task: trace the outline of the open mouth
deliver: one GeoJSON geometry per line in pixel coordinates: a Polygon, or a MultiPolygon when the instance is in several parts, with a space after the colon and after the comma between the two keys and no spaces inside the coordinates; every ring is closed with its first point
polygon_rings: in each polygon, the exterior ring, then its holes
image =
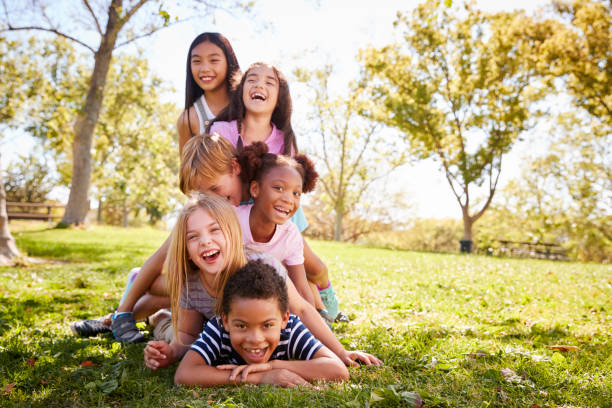
{"type": "Polygon", "coordinates": [[[282,207],[274,207],[275,211],[279,212],[280,213],[285,216],[288,216],[290,214],[290,210],[287,209],[282,207]]]}
{"type": "Polygon", "coordinates": [[[266,346],[266,348],[262,348],[250,349],[245,348],[243,349],[246,355],[246,359],[244,360],[247,360],[252,363],[263,362],[264,359],[266,354],[267,348],[266,346]]]}
{"type": "Polygon", "coordinates": [[[255,92],[250,95],[250,96],[252,100],[259,100],[264,101],[266,100],[266,96],[259,92],[255,92]]]}
{"type": "Polygon", "coordinates": [[[214,78],[214,76],[202,76],[200,77],[199,77],[202,82],[208,82],[213,80],[214,78]]]}
{"type": "Polygon", "coordinates": [[[214,263],[219,256],[221,251],[217,250],[211,250],[201,254],[203,260],[207,263],[214,263]]]}

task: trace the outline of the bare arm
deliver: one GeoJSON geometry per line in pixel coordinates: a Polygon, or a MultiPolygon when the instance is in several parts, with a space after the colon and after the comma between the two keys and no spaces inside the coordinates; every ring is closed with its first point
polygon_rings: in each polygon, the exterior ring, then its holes
{"type": "Polygon", "coordinates": [[[289,277],[293,283],[299,294],[310,304],[314,306],[315,304],[314,297],[310,288],[306,277],[306,273],[304,267],[304,263],[299,265],[285,265],[289,277]]]}
{"type": "Polygon", "coordinates": [[[186,353],[190,346],[195,340],[201,331],[204,323],[204,316],[200,313],[194,310],[179,308],[179,324],[178,337],[173,338],[172,342],[169,344],[163,341],[152,341],[148,343],[144,351],[144,355],[145,363],[149,368],[154,369],[165,367],[179,360],[186,353]]]}
{"type": "Polygon", "coordinates": [[[356,351],[347,351],[324,322],[313,306],[309,304],[300,296],[295,287],[290,280],[287,280],[287,285],[290,311],[299,316],[302,321],[315,337],[319,340],[335,354],[345,365],[357,365],[356,360],[360,361],[367,365],[373,364],[377,365],[381,364],[380,360],[374,356],[367,353],[356,351]]]}
{"type": "Polygon", "coordinates": [[[330,381],[341,381],[348,380],[349,374],[346,367],[337,356],[332,353],[329,349],[323,346],[314,355],[310,360],[272,360],[262,364],[254,364],[238,366],[234,365],[221,365],[216,368],[223,369],[232,370],[229,380],[233,380],[248,381],[251,374],[277,369],[284,369],[296,374],[307,381],[321,380],[330,381]]]}
{"type": "Polygon", "coordinates": [[[177,127],[179,138],[179,155],[182,155],[183,147],[186,142],[194,135],[200,134],[199,133],[200,126],[198,117],[193,106],[188,109],[190,111],[184,110],[179,117],[177,123],[177,127]]]}
{"type": "Polygon", "coordinates": [[[145,262],[142,266],[131,287],[125,299],[119,306],[117,309],[117,313],[126,312],[132,312],[135,304],[149,289],[154,281],[162,272],[164,263],[170,242],[170,237],[168,237],[158,250],[150,257],[145,262]]]}

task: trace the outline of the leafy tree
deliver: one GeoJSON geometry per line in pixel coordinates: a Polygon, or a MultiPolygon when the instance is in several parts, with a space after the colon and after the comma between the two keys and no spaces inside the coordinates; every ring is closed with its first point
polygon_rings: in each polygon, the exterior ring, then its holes
{"type": "MultiPolygon", "coordinates": [[[[104,97],[107,77],[114,51],[143,37],[149,36],[169,24],[179,22],[178,18],[172,21],[164,3],[159,0],[108,0],[102,3],[82,0],[76,8],[73,1],[60,3],[41,0],[31,0],[25,7],[21,2],[2,0],[1,31],[38,30],[65,38],[87,49],[93,56],[93,70],[87,80],[87,94],[80,103],[78,113],[74,121],[74,138],[72,148],[72,173],[70,193],[65,213],[61,222],[67,224],[78,224],[84,222],[88,209],[88,199],[92,170],[91,150],[94,139],[94,130],[98,121],[104,97]],[[70,19],[65,17],[66,13],[71,13],[70,19]]],[[[194,14],[210,13],[219,7],[216,1],[194,0],[194,14]]],[[[243,9],[248,6],[233,2],[223,7],[233,9],[243,9]]]]}
{"type": "Polygon", "coordinates": [[[18,161],[8,166],[6,178],[4,184],[7,201],[20,202],[46,202],[49,194],[56,185],[56,181],[53,175],[53,171],[48,165],[46,160],[42,159],[40,153],[31,152],[28,156],[20,156],[18,161]]]}
{"type": "MultiPolygon", "coordinates": [[[[333,97],[329,91],[329,80],[333,72],[331,65],[326,65],[323,69],[297,69],[294,73],[298,80],[306,85],[312,92],[310,101],[313,108],[308,117],[312,127],[311,132],[313,140],[307,151],[317,160],[317,169],[320,175],[319,181],[324,190],[319,199],[334,211],[333,239],[338,241],[343,239],[343,223],[347,221],[352,213],[354,218],[363,217],[367,207],[367,195],[375,181],[379,180],[403,162],[403,153],[395,150],[391,142],[387,140],[377,124],[365,120],[358,115],[371,103],[364,97],[365,88],[355,83],[349,84],[349,95],[345,97],[333,97]]],[[[351,232],[345,237],[353,240],[366,231],[351,228],[351,232]]]]}
{"type": "MultiPolygon", "coordinates": [[[[16,41],[9,41],[0,36],[0,76],[2,80],[0,84],[0,130],[3,130],[19,121],[25,99],[30,96],[36,91],[37,76],[32,73],[36,72],[32,68],[27,57],[17,51],[20,47],[20,43],[16,41]]],[[[9,264],[14,257],[20,254],[8,227],[8,218],[6,208],[6,194],[2,175],[0,171],[0,264],[9,264]]],[[[0,141],[4,135],[0,133],[0,141]]]]}
{"type": "Polygon", "coordinates": [[[473,225],[485,212],[491,203],[497,187],[504,154],[508,152],[521,133],[530,126],[530,107],[532,102],[542,97],[545,92],[535,84],[535,57],[542,42],[543,33],[536,32],[530,37],[522,36],[521,26],[529,20],[521,13],[507,13],[487,14],[474,9],[470,3],[460,4],[453,3],[452,8],[440,7],[438,2],[426,2],[416,7],[411,16],[399,13],[395,26],[403,32],[403,41],[378,49],[372,48],[364,50],[361,55],[368,79],[376,85],[372,94],[376,108],[367,113],[378,120],[404,132],[411,146],[411,153],[420,158],[434,157],[440,162],[450,186],[461,208],[464,228],[463,240],[473,240],[473,225]],[[477,203],[474,199],[476,188],[484,191],[484,202],[477,203]]]}
{"type": "Polygon", "coordinates": [[[96,147],[94,157],[96,165],[93,178],[100,202],[104,203],[106,213],[113,222],[127,225],[127,217],[129,213],[147,212],[150,222],[154,222],[170,211],[173,199],[178,200],[180,194],[176,184],[179,162],[178,149],[175,138],[175,119],[179,113],[175,105],[160,102],[161,95],[165,90],[160,79],[150,74],[146,60],[134,57],[125,57],[118,60],[109,75],[118,86],[109,89],[98,125],[96,147]]]}
{"type": "Polygon", "coordinates": [[[560,119],[545,155],[530,159],[520,178],[511,182],[501,193],[505,199],[497,211],[502,217],[498,216],[488,224],[498,225],[497,238],[507,238],[516,232],[519,224],[523,236],[529,236],[538,241],[553,241],[566,247],[572,257],[578,260],[608,262],[612,261],[612,183],[611,158],[612,134],[602,133],[605,126],[599,123],[594,125],[584,118],[573,114],[564,114],[560,119]],[[593,135],[593,129],[599,129],[599,134],[593,135]]]}
{"type": "Polygon", "coordinates": [[[584,109],[610,127],[612,123],[612,46],[612,1],[574,0],[569,2],[554,1],[552,6],[553,10],[560,18],[556,20],[539,21],[539,25],[549,25],[553,27],[540,55],[543,72],[562,79],[575,104],[584,109]]]}

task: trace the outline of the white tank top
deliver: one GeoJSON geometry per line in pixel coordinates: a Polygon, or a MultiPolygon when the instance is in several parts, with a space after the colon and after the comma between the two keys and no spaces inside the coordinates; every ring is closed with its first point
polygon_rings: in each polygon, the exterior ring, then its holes
{"type": "Polygon", "coordinates": [[[204,133],[206,128],[209,124],[214,118],[215,116],[210,109],[206,101],[204,93],[200,98],[195,101],[194,105],[199,121],[200,126],[199,127],[199,134],[204,133]]]}

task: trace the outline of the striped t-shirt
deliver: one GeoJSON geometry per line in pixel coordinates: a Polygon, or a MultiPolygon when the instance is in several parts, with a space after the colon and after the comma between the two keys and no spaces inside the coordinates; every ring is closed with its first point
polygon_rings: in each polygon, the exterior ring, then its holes
{"type": "MultiPolygon", "coordinates": [[[[211,366],[223,364],[233,364],[242,365],[246,364],[242,357],[234,350],[231,344],[229,334],[224,328],[220,318],[214,317],[208,321],[198,339],[191,345],[190,349],[196,352],[211,366]]],[[[290,314],[286,328],[281,330],[280,340],[269,360],[309,360],[323,345],[313,336],[296,315],[290,314]]]]}

